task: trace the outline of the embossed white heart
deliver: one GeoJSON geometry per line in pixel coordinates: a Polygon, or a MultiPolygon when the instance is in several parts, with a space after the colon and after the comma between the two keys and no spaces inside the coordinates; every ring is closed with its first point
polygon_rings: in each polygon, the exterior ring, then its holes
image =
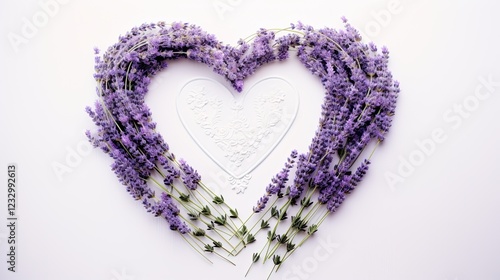
{"type": "Polygon", "coordinates": [[[267,157],[283,138],[292,124],[297,114],[299,99],[298,93],[288,82],[281,78],[270,78],[264,79],[255,84],[248,90],[242,93],[232,94],[230,90],[220,83],[212,79],[198,78],[187,83],[181,90],[177,98],[177,108],[180,119],[186,129],[200,148],[223,170],[235,179],[240,179],[247,175],[267,157]]]}

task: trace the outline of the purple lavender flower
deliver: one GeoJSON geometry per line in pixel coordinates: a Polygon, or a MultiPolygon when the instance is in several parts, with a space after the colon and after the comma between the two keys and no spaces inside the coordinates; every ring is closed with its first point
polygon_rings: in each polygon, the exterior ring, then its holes
{"type": "MultiPolygon", "coordinates": [[[[176,169],[171,165],[167,165],[163,168],[165,168],[164,175],[165,175],[163,183],[167,186],[172,186],[174,182],[174,180],[180,177],[180,171],[176,169]]],[[[188,180],[191,184],[192,182],[193,181],[188,179],[188,180]]]]}
{"type": "Polygon", "coordinates": [[[279,196],[284,188],[286,183],[288,182],[288,178],[290,170],[293,166],[297,155],[297,151],[293,150],[288,158],[284,168],[276,175],[272,179],[270,184],[266,187],[266,194],[259,199],[256,206],[253,207],[253,211],[256,213],[261,211],[265,208],[267,203],[269,199],[272,195],[277,195],[279,196]]]}
{"type": "Polygon", "coordinates": [[[298,158],[294,181],[290,189],[289,195],[290,199],[295,200],[299,198],[302,194],[305,188],[309,183],[309,181],[315,169],[315,164],[309,161],[305,154],[301,154],[298,158]]]}
{"type": "Polygon", "coordinates": [[[369,160],[365,159],[361,164],[356,170],[354,174],[352,176],[350,184],[348,190],[346,190],[346,192],[350,192],[359,184],[361,180],[364,176],[368,170],[370,162],[369,160]]]}
{"type": "Polygon", "coordinates": [[[179,215],[180,211],[173,201],[171,197],[165,193],[162,193],[159,201],[156,201],[152,203],[146,199],[143,200],[143,204],[147,211],[158,217],[161,216],[165,218],[169,224],[171,230],[176,230],[183,234],[190,232],[190,230],[185,223],[180,220],[179,215]]]}
{"type": "Polygon", "coordinates": [[[270,195],[266,194],[267,195],[262,196],[258,201],[256,206],[253,207],[253,211],[256,213],[260,212],[261,211],[265,208],[268,201],[269,201],[270,195]]]}
{"type": "Polygon", "coordinates": [[[183,160],[180,160],[180,169],[182,170],[183,174],[181,175],[184,185],[191,190],[195,190],[198,186],[198,184],[201,180],[201,176],[190,166],[183,160]]]}

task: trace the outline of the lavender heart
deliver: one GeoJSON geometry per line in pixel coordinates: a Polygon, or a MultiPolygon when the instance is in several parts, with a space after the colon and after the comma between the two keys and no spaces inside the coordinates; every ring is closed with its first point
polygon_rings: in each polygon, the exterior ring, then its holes
{"type": "Polygon", "coordinates": [[[260,259],[271,260],[276,271],[285,260],[317,230],[328,214],[335,211],[366,174],[374,149],[365,151],[369,144],[382,142],[391,124],[399,88],[388,69],[388,51],[384,47],[379,54],[375,45],[361,43],[361,35],[344,20],[345,30],[325,28],[318,30],[300,23],[289,28],[272,30],[261,29],[247,41],[240,40],[237,47],[225,45],[199,27],[183,23],[164,24],[145,24],[133,29],[105,52],[102,58],[96,57],[95,75],[98,98],[94,109],[86,108],[98,128],[96,133],[87,132],[90,141],[114,159],[112,169],[131,195],[142,202],[148,211],[167,220],[171,229],[180,233],[188,242],[200,244],[204,251],[216,254],[233,263],[218,252],[224,250],[225,255],[236,255],[249,244],[254,242],[259,231],[267,231],[268,237],[263,249],[253,255],[253,263],[260,259]],[[286,60],[291,53],[295,54],[305,67],[318,77],[326,91],[318,127],[307,152],[292,151],[282,170],[275,175],[253,209],[254,215],[243,222],[236,209],[230,207],[221,195],[217,195],[204,185],[198,172],[184,161],[176,158],[161,135],[156,131],[151,112],[144,101],[148,86],[155,74],[167,67],[167,62],[174,59],[185,58],[203,63],[225,78],[238,92],[242,91],[245,78],[267,63],[286,60]],[[287,230],[279,232],[277,225],[288,222],[287,230]],[[229,236],[236,236],[236,242],[231,242],[229,236]]]}

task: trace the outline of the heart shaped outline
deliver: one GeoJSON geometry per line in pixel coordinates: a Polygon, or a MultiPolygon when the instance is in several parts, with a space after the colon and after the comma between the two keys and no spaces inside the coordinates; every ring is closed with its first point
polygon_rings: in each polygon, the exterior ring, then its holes
{"type": "MultiPolygon", "coordinates": [[[[236,179],[240,179],[249,174],[267,158],[283,139],[293,124],[297,115],[300,102],[297,90],[287,81],[278,77],[269,77],[254,83],[247,91],[242,92],[243,96],[235,96],[231,91],[227,90],[224,85],[212,79],[206,78],[196,78],[191,80],[182,87],[178,95],[176,103],[177,111],[180,120],[186,130],[195,142],[204,152],[209,158],[213,161],[225,172],[236,179]],[[181,115],[182,108],[179,107],[185,105],[182,101],[181,95],[184,94],[185,89],[193,82],[197,82],[199,81],[208,81],[226,89],[233,97],[234,98],[241,98],[237,101],[242,105],[246,103],[248,95],[264,83],[272,81],[279,81],[285,84],[289,87],[289,93],[285,93],[291,99],[294,104],[288,107],[288,114],[292,116],[292,117],[286,120],[285,128],[283,129],[270,145],[266,146],[264,152],[257,158],[252,161],[253,163],[248,167],[237,173],[231,170],[231,167],[227,167],[221,162],[224,161],[211,152],[209,147],[203,145],[202,140],[196,137],[191,124],[189,124],[186,118],[181,115]]],[[[284,121],[285,117],[280,117],[280,121],[284,121]]]]}

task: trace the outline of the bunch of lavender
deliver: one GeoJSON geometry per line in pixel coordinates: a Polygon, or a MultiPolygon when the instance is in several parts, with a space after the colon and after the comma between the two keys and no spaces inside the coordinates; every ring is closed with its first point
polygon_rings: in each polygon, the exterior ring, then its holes
{"type": "Polygon", "coordinates": [[[269,30],[261,29],[249,40],[240,40],[237,47],[226,46],[196,26],[182,23],[164,24],[145,24],[133,29],[107,50],[102,57],[96,56],[95,77],[98,85],[97,92],[99,98],[94,109],[86,108],[98,128],[96,133],[87,132],[90,141],[113,159],[112,169],[130,194],[137,200],[141,200],[147,211],[166,219],[171,229],[177,231],[195,249],[220,255],[217,250],[223,250],[230,255],[236,255],[248,244],[252,243],[260,230],[268,229],[268,241],[260,253],[254,254],[253,261],[257,261],[262,255],[264,262],[272,258],[276,269],[317,230],[328,214],[335,211],[360,181],[367,171],[371,156],[359,159],[369,142],[381,142],[390,125],[399,88],[387,68],[388,53],[385,47],[380,55],[373,44],[363,44],[358,33],[344,19],[346,30],[321,29],[317,31],[300,23],[285,29],[269,30]],[[257,223],[249,229],[239,216],[237,211],[226,204],[223,197],[215,194],[203,184],[197,171],[182,160],[177,160],[160,134],[156,131],[151,112],[143,101],[151,78],[166,67],[169,60],[183,58],[202,62],[227,79],[238,92],[243,89],[243,80],[261,66],[274,61],[287,59],[293,51],[299,59],[314,75],[318,76],[326,91],[319,126],[307,153],[292,152],[283,169],[274,177],[254,209],[259,216],[260,227],[255,230],[257,223]],[[284,233],[278,234],[278,225],[285,223],[293,209],[293,215],[284,233]],[[228,242],[234,236],[239,237],[236,244],[228,242]],[[271,219],[276,219],[274,226],[270,228],[271,219]],[[276,38],[277,33],[286,34],[276,38]],[[300,206],[291,209],[300,201],[300,206]]]}
{"type": "Polygon", "coordinates": [[[275,270],[311,236],[315,233],[328,214],[336,211],[345,199],[346,195],[353,191],[367,172],[374,149],[363,156],[365,149],[369,143],[375,142],[375,147],[384,140],[385,135],[390,127],[400,85],[394,81],[388,67],[389,52],[384,46],[380,54],[373,43],[367,44],[362,43],[360,35],[344,18],[345,30],[336,30],[328,28],[317,30],[300,23],[286,30],[289,34],[279,39],[277,48],[283,58],[290,48],[296,49],[299,60],[315,75],[319,77],[325,89],[325,96],[318,128],[307,153],[299,154],[296,162],[293,180],[289,182],[288,173],[297,154],[293,151],[284,169],[273,178],[273,183],[254,208],[256,213],[267,209],[265,218],[261,222],[261,227],[257,231],[268,227],[271,219],[276,219],[274,227],[268,230],[268,241],[262,250],[253,255],[253,263],[262,258],[264,262],[272,259],[275,270]],[[287,215],[292,215],[283,233],[278,233],[278,225],[287,219],[287,215]],[[274,194],[274,202],[266,207],[274,194]],[[297,210],[290,208],[298,204],[297,210]]]}
{"type": "MultiPolygon", "coordinates": [[[[262,29],[253,44],[241,43],[238,48],[224,46],[212,35],[208,34],[196,26],[182,23],[174,23],[170,25],[161,22],[157,24],[144,24],[119,37],[119,41],[108,49],[101,58],[97,49],[95,51],[95,78],[97,82],[97,94],[99,98],[94,109],[87,107],[87,111],[98,128],[96,133],[87,132],[88,137],[95,147],[99,147],[113,159],[112,169],[130,194],[137,200],[141,200],[147,211],[166,219],[172,229],[183,235],[191,233],[186,240],[194,247],[209,252],[216,252],[213,248],[221,248],[231,255],[238,249],[227,241],[233,236],[242,236],[242,228],[234,222],[242,224],[237,211],[226,204],[223,197],[215,194],[201,182],[201,175],[183,160],[178,161],[163,138],[156,130],[156,124],[151,120],[152,115],[144,100],[151,78],[157,73],[167,67],[167,61],[182,58],[186,58],[206,64],[219,74],[225,76],[238,91],[242,91],[243,79],[254,72],[260,65],[274,60],[271,44],[274,34],[262,29]],[[244,55],[250,48],[251,54],[244,55]]],[[[240,241],[240,245],[253,240],[247,236],[247,241],[240,241]]]]}

